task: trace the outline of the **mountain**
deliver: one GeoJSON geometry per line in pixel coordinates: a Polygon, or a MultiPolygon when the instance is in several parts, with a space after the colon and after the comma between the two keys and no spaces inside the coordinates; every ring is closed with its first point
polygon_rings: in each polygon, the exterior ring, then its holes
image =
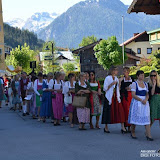
{"type": "Polygon", "coordinates": [[[34,50],[42,48],[44,41],[41,40],[36,37],[38,36],[34,34],[34,33],[27,30],[20,30],[22,29],[12,27],[5,23],[4,24],[4,40],[5,44],[11,46],[13,48],[17,47],[19,45],[24,45],[24,43],[27,43],[30,47],[32,49],[36,49],[34,50]]]}
{"type": "Polygon", "coordinates": [[[55,40],[57,46],[64,47],[76,48],[81,41],[84,36],[89,36],[93,35],[99,38],[103,38],[107,39],[109,35],[110,36],[115,35],[121,44],[122,26],[122,14],[124,17],[124,34],[125,40],[133,36],[133,33],[142,32],[145,30],[151,30],[157,28],[159,28],[160,24],[160,16],[151,16],[143,14],[127,14],[128,6],[124,5],[120,0],[85,0],[87,1],[80,2],[76,4],[70,8],[64,13],[58,17],[48,26],[41,31],[38,35],[38,37],[44,40],[55,40]]]}
{"type": "Polygon", "coordinates": [[[22,29],[25,23],[25,21],[19,18],[15,19],[13,19],[7,22],[6,23],[11,26],[13,27],[17,27],[21,29],[22,29]]]}
{"type": "Polygon", "coordinates": [[[23,28],[36,33],[40,32],[41,30],[42,29],[49,25],[50,23],[54,21],[54,19],[58,17],[60,15],[56,13],[40,12],[42,13],[36,13],[29,18],[25,21],[22,21],[24,20],[18,18],[16,19],[11,20],[7,22],[6,23],[13,27],[17,27],[21,29],[23,28]]]}

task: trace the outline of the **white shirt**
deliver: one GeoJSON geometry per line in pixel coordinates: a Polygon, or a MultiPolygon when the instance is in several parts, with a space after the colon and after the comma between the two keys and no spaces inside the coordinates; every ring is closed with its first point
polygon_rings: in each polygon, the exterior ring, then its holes
{"type": "Polygon", "coordinates": [[[73,88],[71,85],[70,81],[68,81],[64,83],[63,90],[63,94],[67,94],[69,91],[69,89],[74,89],[75,87],[76,81],[73,82],[73,88]]]}
{"type": "Polygon", "coordinates": [[[105,78],[103,90],[106,92],[105,96],[109,102],[109,106],[110,105],[112,104],[112,100],[114,89],[116,86],[116,85],[112,85],[112,87],[108,90],[109,85],[113,82],[116,81],[117,83],[117,88],[116,89],[117,95],[117,99],[119,103],[121,102],[120,98],[119,85],[119,81],[117,77],[116,76],[114,81],[111,75],[110,75],[105,78]]]}
{"type": "Polygon", "coordinates": [[[27,86],[27,90],[28,90],[34,87],[34,86],[33,82],[29,82],[27,86]]]}
{"type": "Polygon", "coordinates": [[[62,81],[61,80],[59,84],[55,78],[55,80],[51,79],[49,83],[49,89],[53,89],[54,87],[54,85],[58,85],[63,86],[64,82],[62,81]]]}
{"type": "Polygon", "coordinates": [[[40,95],[37,89],[37,82],[38,80],[38,85],[43,85],[43,80],[41,84],[38,79],[36,81],[35,79],[34,86],[34,91],[39,97],[40,95]]]}
{"type": "Polygon", "coordinates": [[[80,84],[78,85],[84,88],[87,88],[87,85],[84,81],[84,85],[81,85],[81,84],[80,80],[78,83],[80,84]]]}

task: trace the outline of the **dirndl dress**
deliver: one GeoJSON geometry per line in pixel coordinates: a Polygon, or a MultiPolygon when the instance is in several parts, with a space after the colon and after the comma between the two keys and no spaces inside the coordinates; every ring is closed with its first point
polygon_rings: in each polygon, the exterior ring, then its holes
{"type": "MultiPolygon", "coordinates": [[[[148,100],[147,103],[145,105],[141,102],[133,98],[132,99],[129,113],[128,122],[129,124],[140,125],[149,125],[150,123],[150,108],[148,100]]],[[[146,88],[143,88],[139,87],[138,82],[133,82],[131,91],[137,92],[136,93],[136,95],[143,100],[146,98],[146,95],[148,91],[148,87],[146,83],[144,81],[145,87],[146,88]]]]}

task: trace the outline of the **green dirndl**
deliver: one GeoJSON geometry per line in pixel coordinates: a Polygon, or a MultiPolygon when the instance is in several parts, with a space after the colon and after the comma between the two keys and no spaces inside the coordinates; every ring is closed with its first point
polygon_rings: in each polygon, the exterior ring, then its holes
{"type": "Polygon", "coordinates": [[[151,121],[154,122],[154,120],[160,120],[160,95],[158,94],[154,94],[156,95],[153,95],[150,101],[150,107],[151,121]]]}
{"type": "MultiPolygon", "coordinates": [[[[40,96],[36,95],[36,107],[40,107],[41,105],[40,96]]],[[[43,91],[42,90],[38,90],[39,94],[41,94],[42,96],[43,91]]]]}

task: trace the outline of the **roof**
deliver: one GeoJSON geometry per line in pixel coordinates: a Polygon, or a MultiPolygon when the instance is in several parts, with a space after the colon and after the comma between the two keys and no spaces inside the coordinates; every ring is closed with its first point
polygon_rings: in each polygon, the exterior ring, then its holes
{"type": "Polygon", "coordinates": [[[147,32],[145,31],[141,33],[140,33],[135,36],[134,36],[123,43],[119,45],[122,46],[124,45],[125,46],[134,41],[141,36],[145,34],[147,34],[147,32]]]}
{"type": "Polygon", "coordinates": [[[160,31],[160,28],[150,31],[148,31],[147,34],[150,34],[155,33],[160,31]]]}
{"type": "Polygon", "coordinates": [[[72,53],[77,54],[81,51],[82,51],[92,48],[102,40],[101,38],[99,41],[93,43],[83,47],[77,49],[72,52],[72,53]]]}
{"type": "Polygon", "coordinates": [[[147,14],[153,15],[160,14],[160,1],[158,0],[133,0],[133,1],[128,10],[129,15],[131,12],[137,12],[135,13],[142,12],[143,12],[147,14]]]}
{"type": "Polygon", "coordinates": [[[128,58],[130,58],[135,60],[140,61],[141,57],[136,56],[128,53],[126,53],[128,58]]]}

